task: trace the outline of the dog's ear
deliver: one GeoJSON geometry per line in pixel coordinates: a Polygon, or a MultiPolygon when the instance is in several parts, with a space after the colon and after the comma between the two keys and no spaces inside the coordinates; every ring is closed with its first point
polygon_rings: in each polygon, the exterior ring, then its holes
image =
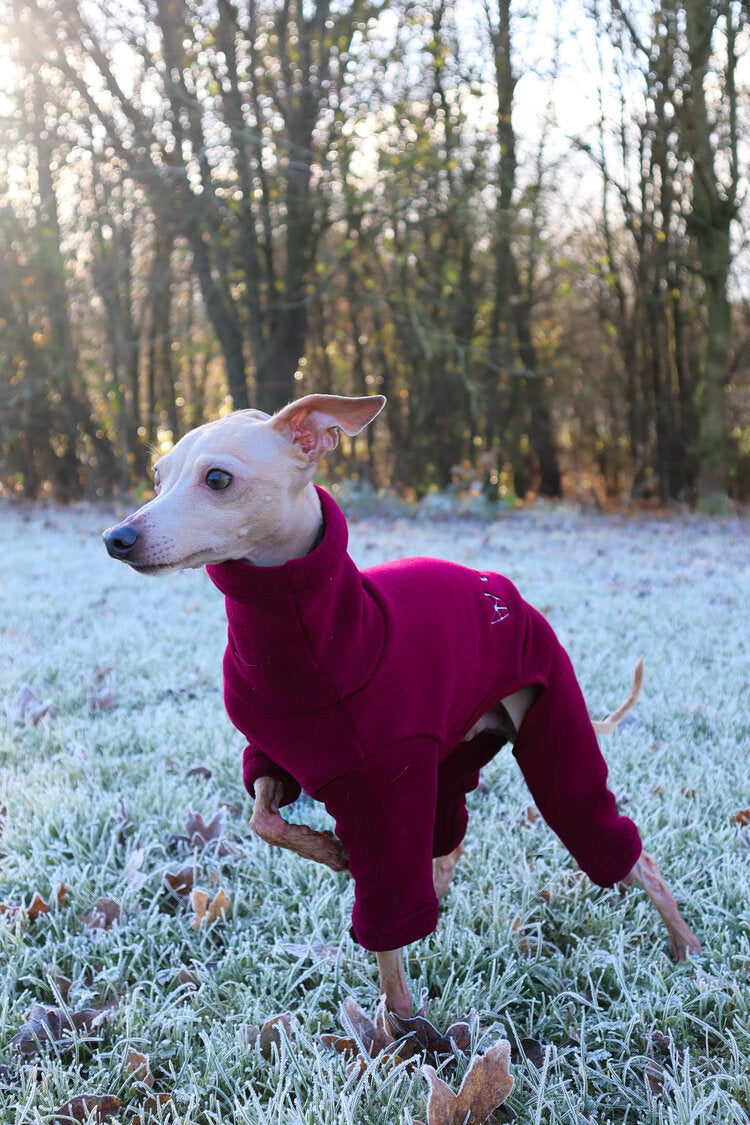
{"type": "Polygon", "coordinates": [[[323,394],[312,394],[299,399],[280,410],[270,420],[270,424],[284,435],[309,462],[315,462],[337,445],[339,428],[350,437],[356,435],[380,413],[386,401],[384,396],[349,397],[323,394]]]}

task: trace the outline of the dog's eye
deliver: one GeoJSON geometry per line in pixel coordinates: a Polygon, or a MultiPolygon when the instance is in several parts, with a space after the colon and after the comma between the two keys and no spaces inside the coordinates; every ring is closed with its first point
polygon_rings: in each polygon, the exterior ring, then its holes
{"type": "Polygon", "coordinates": [[[209,488],[216,491],[225,489],[229,486],[233,479],[231,475],[223,470],[214,468],[208,471],[205,481],[209,488]]]}

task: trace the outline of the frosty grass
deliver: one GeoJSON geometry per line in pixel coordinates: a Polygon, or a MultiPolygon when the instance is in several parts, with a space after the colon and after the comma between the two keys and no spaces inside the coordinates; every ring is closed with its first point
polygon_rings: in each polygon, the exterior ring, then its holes
{"type": "MultiPolygon", "coordinates": [[[[220,677],[226,625],[222,599],[202,571],[149,580],[108,559],[98,535],[116,516],[105,509],[37,510],[2,507],[0,674],[5,709],[0,742],[0,803],[9,809],[0,845],[0,901],[28,901],[37,889],[47,898],[62,880],[69,890],[62,907],[33,921],[0,919],[0,1058],[21,1081],[15,1088],[0,1081],[0,1121],[49,1122],[52,1110],[80,1092],[117,1094],[125,1104],[117,1120],[128,1123],[147,1095],[122,1066],[129,1046],[150,1055],[156,1090],[172,1092],[176,1119],[186,1123],[249,1122],[271,1125],[399,1125],[425,1117],[426,1080],[402,1066],[358,1083],[319,1041],[321,1032],[339,1029],[339,1005],[350,994],[372,1015],[377,999],[376,961],[347,936],[353,889],[347,879],[246,837],[251,806],[241,782],[241,739],[223,710],[220,677]],[[167,852],[168,835],[183,832],[188,808],[212,815],[221,799],[242,810],[228,817],[228,833],[242,838],[241,855],[198,855],[207,891],[223,887],[232,902],[229,919],[198,931],[162,890],[162,876],[191,857],[167,852]],[[48,1050],[20,1065],[8,1046],[34,1002],[58,1004],[54,970],[72,979],[71,1008],[118,995],[120,1004],[98,1044],[76,1040],[71,1051],[48,1050]],[[285,1009],[294,1012],[293,1033],[270,1062],[246,1045],[245,1028],[285,1009]],[[120,901],[125,921],[111,930],[90,930],[79,919],[100,895],[120,901]],[[37,726],[14,721],[14,701],[24,682],[53,709],[37,726]],[[145,850],[146,883],[136,892],[122,876],[136,846],[145,850]],[[319,942],[335,946],[333,959],[284,948],[319,942]],[[184,778],[197,762],[211,766],[212,780],[184,778]],[[176,979],[183,966],[197,974],[197,988],[176,979]],[[120,800],[129,818],[130,834],[121,842],[120,800]]],[[[748,535],[736,521],[591,517],[563,508],[510,514],[495,522],[368,517],[351,523],[351,551],[361,566],[402,555],[428,554],[506,573],[548,617],[571,654],[593,716],[602,717],[626,695],[637,656],[645,656],[645,691],[638,708],[603,745],[618,801],[639,826],[705,951],[702,959],[675,966],[660,921],[641,891],[607,891],[570,878],[575,864],[540,819],[528,824],[529,795],[507,747],[483,773],[490,792],[472,794],[467,848],[434,935],[409,947],[407,961],[413,996],[429,988],[429,1017],[441,1028],[471,1008],[479,1014],[473,1050],[481,1052],[498,1038],[535,1037],[547,1050],[542,1069],[518,1057],[510,1105],[521,1123],[737,1123],[750,1121],[750,833],[730,818],[750,803],[748,535]],[[655,1098],[643,1078],[652,1050],[663,1093],[655,1098]],[[671,1037],[671,1056],[649,1046],[653,1030],[671,1037]]],[[[323,809],[303,797],[290,815],[320,828],[328,823],[323,809]]],[[[466,1065],[458,1060],[444,1074],[456,1089],[466,1065]]]]}

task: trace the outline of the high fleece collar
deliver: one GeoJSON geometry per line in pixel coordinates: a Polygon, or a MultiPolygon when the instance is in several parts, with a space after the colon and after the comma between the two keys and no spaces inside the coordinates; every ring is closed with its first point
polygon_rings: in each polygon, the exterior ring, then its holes
{"type": "Polygon", "coordinates": [[[325,527],[321,541],[309,554],[274,567],[257,567],[239,560],[206,566],[210,579],[226,597],[230,647],[237,668],[257,704],[279,711],[302,713],[329,707],[367,685],[378,665],[386,642],[385,612],[368,582],[347,553],[348,531],[344,515],[328,493],[316,486],[325,527]]]}

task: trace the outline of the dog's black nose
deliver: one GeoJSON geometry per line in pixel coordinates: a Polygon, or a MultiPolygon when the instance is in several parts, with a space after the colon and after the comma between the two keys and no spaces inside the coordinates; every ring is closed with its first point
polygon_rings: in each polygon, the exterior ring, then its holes
{"type": "Polygon", "coordinates": [[[102,537],[109,555],[114,558],[124,560],[129,556],[138,539],[138,534],[132,527],[125,523],[111,528],[105,531],[102,537]]]}

